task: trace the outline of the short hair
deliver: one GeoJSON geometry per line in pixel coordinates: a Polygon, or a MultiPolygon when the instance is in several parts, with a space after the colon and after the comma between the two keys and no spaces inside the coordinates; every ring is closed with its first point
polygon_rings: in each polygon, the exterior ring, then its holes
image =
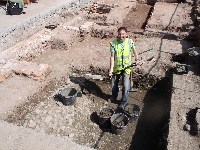
{"type": "Polygon", "coordinates": [[[119,32],[123,30],[123,31],[127,32],[127,28],[125,27],[119,27],[117,31],[119,32]]]}

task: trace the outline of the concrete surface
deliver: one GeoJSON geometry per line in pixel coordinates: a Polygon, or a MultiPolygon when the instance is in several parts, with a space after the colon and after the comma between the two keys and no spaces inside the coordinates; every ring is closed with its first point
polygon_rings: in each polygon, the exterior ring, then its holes
{"type": "Polygon", "coordinates": [[[157,2],[154,6],[154,10],[151,17],[148,21],[146,28],[146,30],[151,31],[167,31],[180,32],[181,30],[184,31],[184,30],[187,31],[188,27],[193,25],[193,23],[192,19],[190,15],[192,10],[192,7],[186,3],[169,3],[157,2]]]}
{"type": "Polygon", "coordinates": [[[8,115],[8,114],[13,112],[11,111],[17,107],[17,106],[22,104],[26,101],[28,96],[34,95],[34,93],[38,92],[38,90],[45,86],[45,82],[41,83],[43,82],[34,81],[28,78],[24,78],[23,76],[18,76],[14,75],[13,77],[9,78],[0,84],[0,99],[1,103],[0,112],[0,118],[2,119],[8,115]],[[20,81],[20,85],[19,83],[20,81]],[[24,88],[25,87],[27,88],[24,88]]]}
{"type": "Polygon", "coordinates": [[[31,129],[25,128],[21,126],[20,127],[13,124],[10,124],[6,122],[2,121],[0,123],[1,134],[0,135],[0,149],[3,150],[91,150],[91,148],[79,145],[73,142],[68,138],[66,137],[62,137],[50,135],[40,132],[36,132],[31,129]]]}
{"type": "Polygon", "coordinates": [[[174,91],[172,95],[171,104],[170,121],[169,125],[168,146],[168,150],[196,150],[200,148],[200,138],[193,136],[190,135],[189,132],[183,130],[184,125],[186,122],[186,114],[190,109],[194,109],[198,106],[200,106],[200,100],[199,102],[200,96],[200,87],[199,89],[200,81],[200,77],[193,75],[192,72],[188,72],[190,73],[186,75],[174,75],[173,78],[173,85],[174,91]]]}
{"type": "Polygon", "coordinates": [[[193,45],[189,42],[185,40],[171,40],[166,38],[150,37],[151,38],[145,37],[138,37],[136,43],[136,48],[139,54],[139,57],[143,63],[144,64],[140,67],[147,73],[149,73],[155,75],[164,77],[166,69],[170,66],[172,67],[173,65],[171,61],[171,58],[173,54],[180,54],[185,51],[193,45]]]}
{"type": "Polygon", "coordinates": [[[1,36],[0,43],[0,51],[2,51],[22,40],[26,39],[26,38],[35,33],[43,28],[47,25],[54,24],[54,25],[58,24],[63,21],[64,17],[62,17],[62,14],[70,12],[74,12],[78,10],[79,4],[83,4],[89,0],[80,0],[82,1],[74,0],[64,0],[52,1],[54,0],[48,1],[42,0],[37,3],[33,3],[29,5],[25,9],[26,14],[23,14],[15,16],[5,15],[5,10],[1,8],[0,11],[0,38],[1,36]]]}

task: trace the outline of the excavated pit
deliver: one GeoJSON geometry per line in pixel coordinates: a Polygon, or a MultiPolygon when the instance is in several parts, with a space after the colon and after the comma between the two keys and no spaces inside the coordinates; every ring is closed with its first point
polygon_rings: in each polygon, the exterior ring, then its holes
{"type": "Polygon", "coordinates": [[[144,4],[137,4],[137,7],[136,8],[132,8],[132,9],[128,14],[124,20],[123,25],[123,26],[127,27],[127,28],[130,32],[134,32],[138,31],[136,32],[143,31],[145,29],[147,22],[153,10],[153,6],[144,4]],[[141,15],[142,14],[144,15],[141,15]]]}
{"type": "MultiPolygon", "coordinates": [[[[130,92],[129,103],[137,104],[142,109],[141,114],[138,120],[128,124],[122,133],[118,135],[113,134],[109,127],[104,128],[99,125],[97,113],[102,107],[108,105],[115,110],[116,113],[123,113],[117,107],[120,102],[118,98],[117,102],[107,104],[110,96],[111,87],[110,82],[83,78],[83,74],[87,71],[76,71],[76,72],[71,74],[68,78],[64,78],[60,81],[52,81],[42,92],[37,94],[30,98],[24,105],[19,107],[15,112],[6,119],[6,121],[42,132],[49,134],[54,134],[58,136],[67,136],[77,143],[98,149],[148,149],[146,148],[153,149],[157,148],[166,149],[167,141],[168,124],[169,118],[171,88],[172,84],[171,81],[171,77],[165,77],[159,81],[155,81],[155,84],[148,90],[139,89],[138,92],[130,92]],[[83,94],[79,99],[78,96],[75,104],[71,106],[66,106],[54,99],[53,96],[61,89],[66,87],[74,87],[81,90],[83,94]]],[[[93,70],[93,73],[99,74],[103,72],[102,76],[106,74],[102,69],[93,70]]]]}
{"type": "Polygon", "coordinates": [[[185,58],[179,54],[193,45],[187,41],[178,41],[177,36],[173,34],[173,39],[170,34],[163,33],[158,35],[154,32],[149,34],[143,32],[146,26],[148,20],[151,16],[153,11],[153,6],[141,4],[137,4],[137,10],[133,6],[129,12],[120,23],[128,28],[130,35],[135,32],[134,40],[141,49],[139,53],[150,67],[150,72],[145,72],[144,69],[136,69],[132,77],[134,88],[137,88],[136,92],[130,92],[129,98],[129,102],[137,105],[142,109],[139,118],[135,121],[129,123],[122,133],[118,135],[113,134],[109,126],[99,126],[98,112],[102,107],[107,106],[111,107],[116,113],[124,113],[117,107],[120,103],[121,90],[118,99],[114,102],[108,102],[111,92],[111,85],[110,80],[107,76],[106,62],[101,58],[109,60],[107,54],[104,50],[108,51],[108,45],[114,36],[114,31],[117,29],[116,22],[109,22],[109,17],[106,16],[115,8],[121,5],[111,7],[103,13],[101,8],[101,13],[93,15],[91,12],[84,16],[84,20],[78,19],[74,21],[73,19],[77,17],[71,18],[72,23],[55,26],[54,25],[46,26],[47,29],[52,31],[52,37],[42,42],[45,46],[44,51],[49,51],[46,53],[41,53],[41,55],[27,60],[49,63],[53,66],[54,76],[62,74],[62,78],[52,80],[43,90],[28,98],[26,102],[15,110],[5,119],[7,122],[30,128],[36,131],[59,136],[67,136],[76,143],[97,149],[114,149],[155,150],[159,149],[163,150],[167,149],[171,103],[172,87],[172,60],[180,63],[185,62],[185,58]],[[59,90],[72,87],[82,92],[82,97],[77,97],[75,105],[66,106],[61,102],[54,99],[59,90]],[[102,75],[103,80],[87,79],[84,74],[102,75]],[[89,29],[91,21],[97,23],[89,29]],[[78,30],[82,27],[89,26],[83,31],[78,30]],[[87,21],[83,26],[78,26],[85,21],[87,21]],[[98,62],[93,65],[94,60],[98,62]],[[78,61],[80,57],[84,59],[78,61]],[[66,69],[71,67],[70,71],[66,69]],[[144,15],[140,17],[142,12],[144,15]],[[78,50],[79,55],[76,55],[78,50]],[[76,42],[74,38],[78,39],[76,42]]]}
{"type": "MultiPolygon", "coordinates": [[[[120,97],[115,103],[108,103],[108,99],[110,98],[111,88],[111,84],[108,78],[102,81],[98,80],[87,79],[82,75],[87,73],[98,74],[106,76],[107,72],[103,67],[103,69],[92,66],[87,70],[81,70],[74,68],[70,75],[58,81],[54,80],[42,91],[29,98],[25,104],[17,108],[15,112],[6,119],[6,121],[28,128],[34,129],[35,131],[44,132],[48,134],[53,134],[59,136],[67,136],[77,143],[79,144],[98,149],[134,149],[138,150],[145,149],[166,149],[167,145],[167,138],[170,104],[172,80],[171,76],[168,76],[161,79],[154,75],[149,74],[147,75],[142,72],[142,70],[138,70],[138,75],[132,77],[135,88],[139,88],[137,92],[130,92],[129,102],[138,105],[141,109],[141,113],[137,121],[130,122],[120,135],[114,135],[109,127],[103,128],[99,125],[97,113],[101,107],[108,105],[114,109],[116,113],[122,113],[118,108],[118,104],[120,104],[120,97]],[[72,87],[82,91],[83,95],[79,98],[77,97],[76,103],[71,106],[66,106],[54,99],[54,96],[61,88],[72,87]]],[[[142,18],[132,26],[128,27],[131,31],[139,30],[143,30],[146,22],[152,9],[152,6],[144,5],[139,4],[138,9],[134,10],[133,8],[124,21],[123,25],[128,25],[128,21],[135,19],[144,10],[146,17],[142,18]],[[130,17],[135,11],[138,13],[131,19],[130,17]]],[[[68,50],[67,45],[62,39],[52,38],[49,43],[51,49],[68,50]]],[[[50,29],[53,28],[55,27],[50,25],[50,29]]]]}

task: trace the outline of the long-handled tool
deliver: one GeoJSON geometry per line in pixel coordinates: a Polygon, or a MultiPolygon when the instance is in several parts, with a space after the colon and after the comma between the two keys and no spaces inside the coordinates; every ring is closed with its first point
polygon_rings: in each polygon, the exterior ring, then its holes
{"type": "Polygon", "coordinates": [[[129,92],[137,92],[138,90],[138,89],[133,87],[133,83],[132,79],[133,75],[133,67],[132,69],[133,66],[137,66],[137,64],[135,63],[133,64],[132,64],[131,68],[132,68],[130,74],[130,88],[129,92]]]}
{"type": "Polygon", "coordinates": [[[131,69],[130,78],[130,90],[128,91],[133,92],[137,92],[139,90],[137,88],[133,88],[133,83],[132,78],[133,74],[132,76],[133,71],[131,69]]]}
{"type": "MultiPolygon", "coordinates": [[[[129,91],[132,92],[136,92],[139,90],[137,88],[133,88],[133,84],[132,79],[133,75],[132,72],[133,74],[133,69],[131,69],[130,76],[130,80],[129,78],[130,82],[130,87],[129,91]]],[[[130,65],[124,68],[124,70],[128,68],[132,68],[133,66],[137,66],[137,63],[135,62],[130,65]]]]}

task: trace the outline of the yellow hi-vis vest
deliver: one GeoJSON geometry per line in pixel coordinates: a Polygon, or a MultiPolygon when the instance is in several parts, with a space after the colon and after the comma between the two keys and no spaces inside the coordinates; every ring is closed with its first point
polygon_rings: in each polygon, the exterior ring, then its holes
{"type": "Polygon", "coordinates": [[[120,74],[122,70],[124,70],[126,74],[130,74],[131,70],[131,67],[127,67],[130,66],[132,61],[131,52],[131,48],[129,42],[130,39],[128,38],[125,39],[124,44],[124,49],[121,49],[120,43],[118,42],[117,37],[113,42],[113,43],[115,47],[115,53],[114,64],[114,68],[113,70],[115,74],[120,74]]]}

